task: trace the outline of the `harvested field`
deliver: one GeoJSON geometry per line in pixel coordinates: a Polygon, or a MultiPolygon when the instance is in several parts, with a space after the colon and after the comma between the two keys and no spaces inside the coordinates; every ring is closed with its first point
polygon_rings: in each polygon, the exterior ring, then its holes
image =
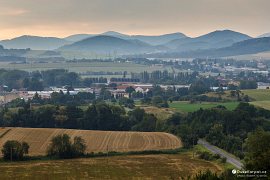
{"type": "Polygon", "coordinates": [[[48,146],[52,138],[57,135],[66,133],[70,135],[72,139],[76,136],[80,136],[86,141],[87,149],[87,153],[94,152],[104,152],[111,151],[122,152],[135,151],[158,150],[175,149],[181,147],[181,141],[175,136],[167,133],[157,132],[131,132],[109,131],[103,131],[81,130],[62,129],[42,128],[4,128],[6,129],[1,129],[0,134],[6,132],[5,130],[11,129],[0,138],[0,146],[1,148],[6,141],[11,140],[24,141],[28,143],[30,147],[29,152],[29,156],[45,155],[48,146]]]}
{"type": "Polygon", "coordinates": [[[140,155],[118,156],[113,157],[91,158],[78,159],[62,160],[40,161],[12,162],[14,163],[1,163],[0,168],[2,179],[44,179],[118,179],[150,179],[156,180],[173,179],[182,179],[194,175],[200,171],[205,171],[209,169],[214,172],[219,173],[223,171],[222,165],[215,162],[211,162],[192,157],[191,153],[185,153],[183,154],[178,154],[168,155],[164,154],[158,155],[140,155]]]}

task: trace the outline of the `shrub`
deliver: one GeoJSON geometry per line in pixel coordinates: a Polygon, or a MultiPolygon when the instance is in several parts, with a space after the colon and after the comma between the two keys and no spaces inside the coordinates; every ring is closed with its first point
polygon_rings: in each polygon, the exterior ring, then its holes
{"type": "Polygon", "coordinates": [[[202,159],[209,161],[217,159],[220,159],[222,157],[218,154],[212,154],[209,152],[205,151],[201,152],[203,151],[198,151],[200,152],[196,152],[199,154],[199,158],[202,159]]]}
{"type": "Polygon", "coordinates": [[[208,170],[204,172],[199,172],[198,175],[197,173],[193,179],[198,180],[211,180],[209,179],[213,180],[217,180],[220,179],[218,175],[217,174],[212,172],[209,170],[208,170]]]}
{"type": "Polygon", "coordinates": [[[24,155],[28,154],[29,146],[26,142],[23,142],[21,143],[17,141],[11,140],[13,141],[8,141],[3,145],[2,152],[4,160],[10,160],[12,161],[23,160],[24,156],[24,155]]]}
{"type": "Polygon", "coordinates": [[[52,138],[51,143],[47,151],[47,155],[50,156],[52,156],[60,158],[72,158],[81,156],[85,154],[86,147],[84,139],[83,139],[80,137],[74,137],[73,143],[71,142],[70,137],[69,135],[65,134],[61,135],[59,135],[52,138]]]}
{"type": "Polygon", "coordinates": [[[222,158],[221,157],[219,154],[215,154],[214,153],[213,158],[218,159],[222,158]]]}
{"type": "Polygon", "coordinates": [[[227,162],[227,158],[226,157],[222,157],[221,160],[222,163],[226,163],[227,162]]]}
{"type": "Polygon", "coordinates": [[[223,172],[219,175],[213,172],[208,169],[208,170],[204,171],[206,172],[201,171],[192,178],[192,179],[197,180],[235,180],[239,179],[239,178],[230,172],[233,170],[229,169],[228,169],[223,172]]]}
{"type": "Polygon", "coordinates": [[[209,161],[214,159],[212,155],[213,154],[208,153],[210,152],[205,151],[203,152],[199,152],[199,158],[202,159],[209,161]]]}

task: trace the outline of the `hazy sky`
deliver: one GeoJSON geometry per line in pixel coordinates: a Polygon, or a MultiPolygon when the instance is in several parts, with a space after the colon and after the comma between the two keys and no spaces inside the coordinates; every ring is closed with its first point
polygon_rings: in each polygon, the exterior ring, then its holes
{"type": "Polygon", "coordinates": [[[154,34],[154,35],[173,32],[182,32],[189,36],[198,36],[205,33],[219,29],[230,29],[248,34],[252,36],[256,36],[270,31],[270,0],[0,0],[0,39],[4,39],[26,34],[31,35],[54,36],[63,37],[77,33],[100,33],[106,31],[112,30],[130,34],[154,34]]]}

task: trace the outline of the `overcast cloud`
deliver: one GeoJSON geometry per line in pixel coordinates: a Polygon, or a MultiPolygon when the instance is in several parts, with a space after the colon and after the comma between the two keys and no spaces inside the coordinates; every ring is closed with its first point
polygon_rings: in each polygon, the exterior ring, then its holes
{"type": "Polygon", "coordinates": [[[270,5],[270,0],[0,0],[0,39],[10,38],[24,34],[35,35],[64,37],[76,33],[100,33],[106,31],[112,30],[130,34],[160,34],[174,32],[182,32],[190,36],[198,36],[205,33],[219,29],[230,29],[248,34],[252,36],[256,36],[270,31],[270,13],[269,9],[270,5]]]}

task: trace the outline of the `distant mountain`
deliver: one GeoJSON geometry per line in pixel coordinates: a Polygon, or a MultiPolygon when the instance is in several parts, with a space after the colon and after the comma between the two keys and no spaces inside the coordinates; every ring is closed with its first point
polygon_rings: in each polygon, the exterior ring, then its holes
{"type": "Polygon", "coordinates": [[[75,42],[77,42],[91,37],[103,35],[108,36],[118,37],[119,38],[130,39],[130,37],[131,36],[127,35],[113,31],[109,31],[99,34],[77,34],[69,36],[65,38],[64,39],[68,41],[75,42]]]}
{"type": "Polygon", "coordinates": [[[117,37],[117,38],[126,39],[124,40],[136,39],[142,41],[151,45],[161,45],[169,42],[173,40],[177,40],[180,39],[185,38],[187,37],[183,34],[181,33],[176,33],[161,35],[152,36],[142,35],[128,35],[113,31],[109,31],[101,34],[78,34],[69,36],[65,38],[64,39],[68,41],[76,42],[90,37],[103,35],[117,37]]]}
{"type": "Polygon", "coordinates": [[[66,40],[58,38],[52,37],[47,37],[31,36],[23,35],[25,36],[18,37],[13,39],[0,41],[0,44],[9,49],[25,49],[29,48],[33,50],[51,50],[56,49],[62,46],[71,43],[66,40]]]}
{"type": "Polygon", "coordinates": [[[59,49],[59,50],[64,51],[85,51],[89,52],[106,54],[110,53],[125,54],[129,54],[148,53],[163,50],[162,47],[157,46],[157,47],[153,46],[138,40],[127,40],[116,37],[111,36],[99,35],[101,36],[96,36],[88,38],[78,42],[72,43],[74,44],[64,46],[60,48],[59,49]]]}
{"type": "Polygon", "coordinates": [[[173,34],[169,34],[153,36],[137,35],[131,36],[132,39],[137,39],[141,41],[145,42],[152,45],[162,45],[167,43],[173,40],[179,40],[185,38],[187,38],[187,36],[182,33],[171,33],[173,34]]]}
{"type": "Polygon", "coordinates": [[[121,33],[113,31],[109,31],[105,32],[101,34],[98,35],[100,35],[111,36],[120,38],[125,39],[130,39],[130,37],[132,36],[121,33]]]}
{"type": "Polygon", "coordinates": [[[221,31],[216,31],[194,38],[184,38],[176,40],[174,40],[164,45],[166,46],[177,51],[181,51],[181,52],[194,50],[205,49],[217,48],[226,47],[238,42],[245,40],[251,39],[251,37],[247,35],[237,32],[229,30],[225,30],[221,31]]]}
{"type": "Polygon", "coordinates": [[[67,40],[65,41],[75,42],[80,41],[87,38],[95,36],[96,35],[88,34],[74,34],[76,35],[71,35],[63,39],[67,40]]]}
{"type": "Polygon", "coordinates": [[[215,31],[195,38],[191,38],[181,33],[174,33],[154,36],[140,35],[128,35],[113,31],[105,32],[99,35],[95,34],[75,34],[62,39],[53,37],[24,36],[19,37],[9,40],[0,41],[0,45],[3,45],[6,49],[10,48],[15,49],[23,49],[30,48],[34,50],[54,50],[58,49],[65,50],[86,51],[99,52],[117,52],[123,54],[147,53],[168,51],[170,53],[174,53],[195,51],[228,47],[238,42],[251,39],[253,39],[247,35],[229,30],[225,30],[221,31],[215,31]]]}
{"type": "Polygon", "coordinates": [[[270,51],[270,37],[267,37],[263,38],[256,38],[243,41],[236,43],[235,43],[231,46],[222,48],[205,50],[201,50],[186,52],[180,53],[180,56],[183,57],[221,57],[232,56],[250,54],[254,54],[266,51],[270,51]]]}
{"type": "Polygon", "coordinates": [[[270,37],[270,33],[266,33],[261,35],[257,38],[266,37],[270,37]]]}

